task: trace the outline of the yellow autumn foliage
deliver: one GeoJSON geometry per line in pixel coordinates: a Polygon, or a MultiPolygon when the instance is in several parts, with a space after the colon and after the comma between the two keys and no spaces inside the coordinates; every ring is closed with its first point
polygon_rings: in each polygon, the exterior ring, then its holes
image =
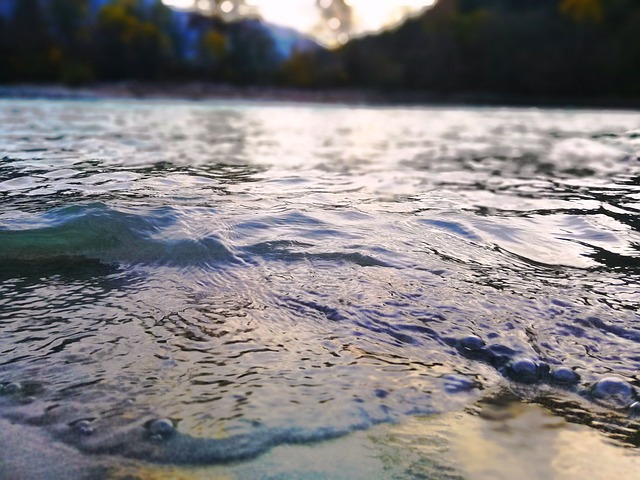
{"type": "Polygon", "coordinates": [[[213,30],[206,33],[201,40],[201,46],[202,52],[208,59],[221,59],[225,54],[228,47],[226,38],[224,34],[215,30],[213,30]]]}
{"type": "Polygon", "coordinates": [[[603,11],[601,3],[601,0],[562,0],[559,7],[561,12],[569,16],[577,22],[599,22],[603,16],[603,11]]]}

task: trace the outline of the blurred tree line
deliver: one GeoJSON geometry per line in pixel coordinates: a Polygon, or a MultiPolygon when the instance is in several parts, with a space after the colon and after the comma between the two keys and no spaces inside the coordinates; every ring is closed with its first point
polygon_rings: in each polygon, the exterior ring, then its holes
{"type": "Polygon", "coordinates": [[[457,92],[541,96],[583,97],[594,96],[640,97],[640,0],[441,0],[431,11],[407,22],[396,30],[350,42],[337,52],[340,74],[350,83],[378,88],[425,90],[447,94],[457,92]]]}
{"type": "Polygon", "coordinates": [[[0,15],[0,48],[0,82],[57,81],[69,84],[81,84],[93,81],[138,80],[175,80],[196,78],[214,81],[238,83],[272,83],[283,60],[276,49],[270,32],[256,19],[252,19],[226,23],[215,17],[206,17],[193,13],[173,11],[157,0],[0,0],[0,15]]]}
{"type": "Polygon", "coordinates": [[[0,0],[0,82],[53,81],[76,84],[99,80],[171,80],[194,79],[241,84],[262,84],[317,88],[362,87],[393,91],[423,91],[446,94],[457,93],[515,95],[534,97],[588,97],[597,96],[640,97],[640,0],[440,0],[432,9],[391,31],[356,39],[336,50],[299,48],[284,57],[269,30],[257,18],[226,23],[218,18],[171,11],[158,0],[103,0],[98,9],[94,0],[0,0]]]}

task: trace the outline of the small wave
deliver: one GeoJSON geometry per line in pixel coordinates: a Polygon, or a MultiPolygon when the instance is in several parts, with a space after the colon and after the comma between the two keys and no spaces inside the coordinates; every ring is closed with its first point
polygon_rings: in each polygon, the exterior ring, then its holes
{"type": "Polygon", "coordinates": [[[303,261],[303,260],[325,262],[333,264],[349,263],[363,267],[390,267],[393,266],[370,255],[364,254],[356,251],[354,252],[312,252],[301,250],[313,247],[314,245],[307,243],[287,241],[277,241],[273,242],[263,242],[245,247],[244,250],[250,255],[258,255],[264,258],[288,262],[303,261]],[[297,246],[297,250],[293,249],[297,246]]]}
{"type": "Polygon", "coordinates": [[[177,211],[167,208],[153,210],[144,215],[121,212],[102,204],[90,204],[56,209],[26,220],[4,221],[0,229],[0,261],[7,263],[47,263],[68,260],[86,260],[109,264],[141,264],[146,265],[189,266],[208,265],[234,261],[235,257],[222,240],[212,235],[201,238],[169,238],[163,232],[163,228],[177,220],[177,211]]]}

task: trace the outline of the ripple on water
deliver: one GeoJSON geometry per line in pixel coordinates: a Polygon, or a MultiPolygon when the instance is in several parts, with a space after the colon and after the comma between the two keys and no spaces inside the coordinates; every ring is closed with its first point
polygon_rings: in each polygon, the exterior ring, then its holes
{"type": "Polygon", "coordinates": [[[54,437],[89,453],[106,453],[167,463],[216,463],[251,458],[277,445],[324,440],[412,415],[461,409],[499,393],[505,386],[523,398],[548,404],[559,415],[634,439],[623,431],[625,423],[637,416],[639,253],[637,138],[627,134],[638,127],[635,113],[481,109],[398,109],[135,102],[4,102],[0,102],[0,141],[5,147],[0,165],[0,332],[6,340],[0,350],[0,416],[48,430],[54,437]]]}

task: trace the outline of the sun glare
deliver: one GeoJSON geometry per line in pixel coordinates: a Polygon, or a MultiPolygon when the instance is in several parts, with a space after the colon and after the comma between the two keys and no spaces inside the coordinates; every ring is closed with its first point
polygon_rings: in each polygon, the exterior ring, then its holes
{"type": "Polygon", "coordinates": [[[171,7],[182,9],[188,9],[193,7],[194,5],[194,0],[162,0],[163,3],[171,7]]]}
{"type": "Polygon", "coordinates": [[[278,25],[295,29],[305,33],[310,31],[318,20],[318,15],[315,0],[248,0],[246,4],[256,7],[262,18],[267,22],[278,25]]]}
{"type": "MultiPolygon", "coordinates": [[[[434,5],[437,0],[244,0],[251,11],[256,12],[268,23],[291,28],[316,37],[318,41],[330,45],[345,43],[350,37],[380,30],[395,25],[406,18],[434,5]]],[[[203,10],[208,10],[203,5],[212,5],[214,0],[163,0],[164,3],[175,8],[186,9],[197,7],[203,10]]],[[[228,0],[219,3],[219,11],[226,13],[242,13],[235,2],[228,0]]]]}
{"type": "Polygon", "coordinates": [[[361,33],[379,30],[395,24],[409,16],[434,5],[435,0],[411,0],[389,1],[381,1],[377,2],[369,0],[345,0],[346,4],[352,7],[354,19],[354,33],[361,33]]]}

